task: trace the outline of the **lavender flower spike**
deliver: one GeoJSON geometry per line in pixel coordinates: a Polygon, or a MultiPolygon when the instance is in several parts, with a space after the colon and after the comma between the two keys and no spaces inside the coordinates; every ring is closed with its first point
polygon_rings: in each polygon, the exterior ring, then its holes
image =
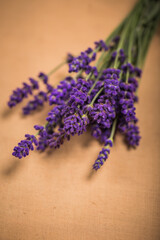
{"type": "Polygon", "coordinates": [[[27,157],[25,156],[29,155],[29,151],[31,150],[35,150],[34,149],[33,143],[36,147],[38,144],[38,142],[35,136],[33,135],[26,134],[25,137],[27,138],[24,140],[20,140],[22,141],[18,143],[18,146],[14,147],[12,155],[20,159],[23,157],[27,157]]]}
{"type": "Polygon", "coordinates": [[[98,156],[98,157],[95,162],[93,166],[93,169],[98,170],[104,163],[108,157],[108,154],[110,154],[110,147],[114,146],[113,145],[113,141],[110,139],[108,139],[105,144],[105,145],[102,149],[98,156]]]}
{"type": "Polygon", "coordinates": [[[28,97],[29,93],[31,96],[33,91],[34,90],[39,88],[38,82],[35,80],[31,78],[29,79],[32,85],[30,85],[27,83],[23,83],[23,87],[21,88],[17,88],[17,89],[13,91],[12,95],[10,96],[10,100],[8,102],[8,106],[11,108],[15,106],[19,103],[22,102],[23,99],[28,97]]]}

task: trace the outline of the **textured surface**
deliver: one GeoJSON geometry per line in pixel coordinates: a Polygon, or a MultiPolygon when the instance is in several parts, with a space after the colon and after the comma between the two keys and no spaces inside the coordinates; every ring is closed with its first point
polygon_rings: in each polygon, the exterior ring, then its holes
{"type": "MultiPolygon", "coordinates": [[[[140,147],[136,150],[128,150],[124,144],[121,136],[117,136],[115,145],[108,161],[96,174],[92,175],[90,170],[93,163],[96,158],[101,146],[86,133],[82,136],[74,138],[52,154],[43,154],[33,153],[30,157],[16,162],[11,156],[13,146],[23,137],[26,132],[32,133],[32,125],[36,123],[43,123],[47,110],[25,118],[21,116],[20,106],[10,112],[7,109],[6,102],[11,91],[18,86],[30,76],[35,76],[41,70],[48,72],[55,65],[62,60],[67,51],[76,53],[91,45],[93,41],[106,37],[134,5],[134,1],[120,0],[83,0],[79,1],[69,0],[52,1],[32,0],[25,1],[15,0],[1,1],[0,15],[1,43],[0,49],[1,53],[0,66],[1,70],[0,89],[1,132],[0,145],[1,150],[0,155],[0,240],[121,240],[160,240],[159,226],[160,222],[160,213],[159,209],[160,199],[160,177],[159,173],[160,161],[159,127],[160,117],[158,112],[160,99],[159,90],[159,65],[160,59],[159,50],[159,38],[158,33],[153,40],[147,58],[139,92],[140,96],[140,101],[137,107],[137,113],[139,117],[142,139],[140,147]]],[[[65,68],[52,77],[52,82],[58,82],[65,74],[65,68]]]]}

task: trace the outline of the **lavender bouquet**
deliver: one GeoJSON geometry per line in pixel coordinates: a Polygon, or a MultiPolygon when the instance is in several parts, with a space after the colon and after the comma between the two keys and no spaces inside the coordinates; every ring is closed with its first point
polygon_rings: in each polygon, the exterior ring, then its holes
{"type": "Polygon", "coordinates": [[[102,143],[103,147],[94,163],[93,168],[97,171],[104,163],[110,153],[110,149],[113,145],[116,132],[119,131],[123,134],[128,145],[134,148],[139,145],[140,135],[135,105],[138,101],[138,96],[137,91],[142,72],[143,67],[149,45],[154,34],[159,21],[160,13],[160,2],[157,0],[140,0],[129,14],[110,35],[106,40],[95,41],[93,48],[89,48],[76,56],[68,54],[65,61],[60,64],[47,74],[41,72],[38,76],[39,81],[29,77],[29,83],[23,83],[23,86],[14,90],[8,102],[10,108],[14,107],[24,99],[30,96],[32,98],[22,109],[25,116],[34,111],[43,107],[46,101],[52,107],[47,116],[45,126],[37,125],[33,126],[37,132],[35,135],[26,134],[25,139],[20,141],[17,146],[13,149],[13,156],[20,158],[25,157],[35,148],[40,151],[44,151],[48,148],[59,148],[65,140],[70,140],[70,137],[76,134],[80,135],[88,129],[90,130],[92,136],[102,143]],[[55,87],[49,82],[49,77],[64,64],[68,64],[68,69],[69,75],[55,87]],[[39,87],[43,84],[44,88],[39,87]]]}

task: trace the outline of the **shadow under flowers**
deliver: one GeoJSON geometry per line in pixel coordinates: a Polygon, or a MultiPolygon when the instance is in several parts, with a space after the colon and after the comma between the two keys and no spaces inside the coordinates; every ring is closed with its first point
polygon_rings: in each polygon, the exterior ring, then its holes
{"type": "Polygon", "coordinates": [[[69,161],[70,162],[77,165],[78,166],[77,162],[81,163],[82,162],[86,161],[88,166],[87,169],[87,175],[84,171],[85,179],[85,180],[89,181],[93,179],[97,175],[97,171],[96,171],[92,168],[95,160],[96,159],[99,152],[99,150],[95,144],[94,144],[97,140],[92,137],[89,131],[87,131],[87,132],[80,136],[76,135],[73,138],[72,136],[70,141],[65,140],[62,146],[58,149],[50,149],[47,151],[43,153],[43,157],[41,158],[43,162],[47,162],[47,164],[58,167],[65,166],[65,163],[67,166],[69,161]],[[94,151],[92,151],[94,147],[95,153],[94,152],[94,151]]]}
{"type": "Polygon", "coordinates": [[[44,153],[48,156],[49,156],[56,152],[56,151],[60,153],[61,149],[64,149],[62,150],[64,154],[64,150],[65,151],[71,150],[70,145],[72,146],[72,149],[76,148],[79,144],[82,148],[82,152],[84,147],[85,148],[89,147],[94,139],[90,134],[88,130],[87,132],[86,132],[82,135],[78,136],[78,135],[73,136],[69,141],[65,139],[64,143],[61,145],[59,149],[52,148],[48,148],[46,152],[44,153]]]}
{"type": "Polygon", "coordinates": [[[9,177],[13,176],[20,168],[22,165],[22,161],[18,160],[19,159],[15,159],[10,163],[9,161],[9,164],[3,168],[1,172],[2,176],[9,177]]]}
{"type": "Polygon", "coordinates": [[[94,178],[96,174],[96,171],[95,170],[91,168],[89,173],[86,178],[88,180],[90,180],[94,178]]]}
{"type": "MultiPolygon", "coordinates": [[[[39,154],[41,156],[38,160],[38,162],[40,158],[42,162],[48,165],[47,168],[58,167],[64,166],[68,164],[69,162],[74,165],[75,163],[77,167],[78,161],[80,164],[86,160],[88,165],[88,160],[91,159],[91,162],[89,162],[89,169],[87,177],[84,177],[88,180],[90,180],[95,176],[96,171],[92,170],[92,165],[96,156],[94,156],[92,152],[93,146],[92,142],[97,141],[91,136],[89,130],[82,135],[78,136],[78,135],[73,136],[70,141],[64,141],[64,144],[59,148],[61,149],[49,149],[45,152],[38,152],[37,150],[36,157],[37,159],[39,154]]],[[[7,162],[1,171],[1,175],[5,177],[10,177],[10,178],[16,174],[24,164],[24,159],[19,159],[13,158],[15,159],[8,160],[7,162]]],[[[29,156],[26,157],[28,158],[32,155],[32,151],[29,156]]]]}

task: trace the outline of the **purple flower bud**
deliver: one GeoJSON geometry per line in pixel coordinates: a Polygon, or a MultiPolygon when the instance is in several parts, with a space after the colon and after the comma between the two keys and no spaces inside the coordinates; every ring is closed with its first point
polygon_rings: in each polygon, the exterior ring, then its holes
{"type": "Polygon", "coordinates": [[[48,75],[44,74],[46,73],[40,72],[38,76],[39,78],[43,80],[44,84],[47,84],[48,82],[48,75]]]}
{"type": "Polygon", "coordinates": [[[112,140],[108,139],[107,140],[105,144],[105,147],[103,147],[98,156],[98,157],[95,162],[93,166],[93,169],[98,170],[104,163],[108,157],[109,153],[110,155],[110,151],[109,147],[112,147],[113,143],[112,140]]]}
{"type": "Polygon", "coordinates": [[[21,142],[18,143],[18,146],[14,147],[12,155],[20,159],[23,157],[27,157],[25,156],[29,155],[29,151],[32,150],[30,151],[34,150],[34,148],[33,143],[36,147],[38,144],[38,142],[35,136],[33,135],[27,134],[25,135],[26,139],[21,141],[21,142]]]}
{"type": "Polygon", "coordinates": [[[107,51],[108,49],[107,45],[106,44],[103,40],[102,40],[95,42],[96,49],[97,48],[99,48],[99,51],[103,51],[101,50],[107,51]]]}

